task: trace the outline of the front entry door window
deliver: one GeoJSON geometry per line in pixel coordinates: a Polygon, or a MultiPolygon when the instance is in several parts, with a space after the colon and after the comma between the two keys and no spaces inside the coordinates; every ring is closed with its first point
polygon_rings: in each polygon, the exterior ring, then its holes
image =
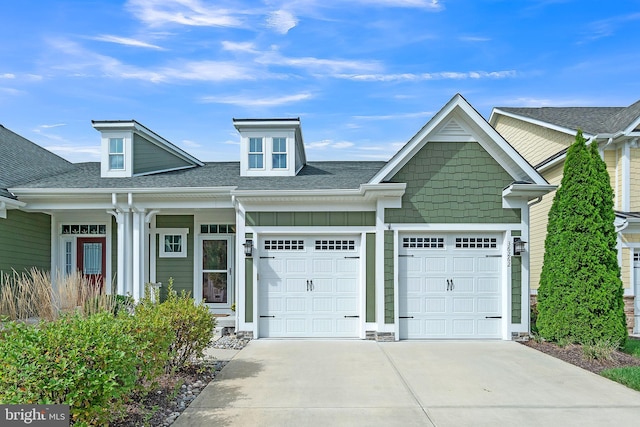
{"type": "Polygon", "coordinates": [[[230,246],[230,239],[219,239],[211,240],[207,239],[202,241],[202,298],[206,303],[230,305],[230,290],[229,286],[230,264],[229,250],[230,246]]]}
{"type": "Polygon", "coordinates": [[[102,238],[93,237],[91,238],[77,238],[77,268],[88,281],[101,287],[103,286],[104,268],[106,261],[105,250],[106,240],[103,236],[102,238]]]}

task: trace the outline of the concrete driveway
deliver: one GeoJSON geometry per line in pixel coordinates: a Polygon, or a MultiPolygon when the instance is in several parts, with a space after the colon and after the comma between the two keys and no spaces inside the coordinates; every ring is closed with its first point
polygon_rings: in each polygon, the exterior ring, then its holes
{"type": "Polygon", "coordinates": [[[638,426],[640,422],[640,393],[514,342],[495,341],[471,342],[452,342],[448,341],[381,343],[366,341],[254,340],[234,358],[173,424],[178,427],[211,426],[537,426],[638,426]]]}

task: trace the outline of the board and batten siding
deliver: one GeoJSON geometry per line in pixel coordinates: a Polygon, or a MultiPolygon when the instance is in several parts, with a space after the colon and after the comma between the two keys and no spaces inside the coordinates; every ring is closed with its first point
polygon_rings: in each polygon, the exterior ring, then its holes
{"type": "Polygon", "coordinates": [[[35,267],[44,271],[49,271],[51,267],[51,219],[49,215],[38,213],[29,213],[17,210],[7,210],[7,219],[0,219],[0,273],[5,274],[12,274],[12,269],[20,273],[35,267]]]}
{"type": "Polygon", "coordinates": [[[503,209],[502,204],[502,190],[515,181],[484,148],[475,142],[429,142],[398,171],[390,182],[407,183],[406,191],[402,198],[402,207],[385,209],[385,223],[412,223],[416,224],[435,223],[451,224],[466,223],[520,223],[520,209],[503,209]]]}
{"type": "Polygon", "coordinates": [[[156,231],[161,234],[163,228],[188,228],[189,232],[187,236],[187,256],[183,258],[163,258],[159,257],[160,246],[159,235],[156,235],[157,242],[156,249],[156,280],[162,283],[161,292],[161,299],[165,300],[167,287],[169,283],[169,278],[173,278],[173,289],[179,293],[184,290],[193,296],[194,288],[194,219],[193,215],[158,215],[156,218],[156,231]]]}
{"type": "Polygon", "coordinates": [[[154,144],[139,135],[135,134],[133,140],[133,173],[136,174],[174,169],[182,167],[190,166],[191,164],[154,144]]]}
{"type": "Polygon", "coordinates": [[[565,133],[543,127],[524,121],[501,115],[498,115],[494,128],[530,163],[534,166],[561,151],[569,147],[575,140],[575,136],[565,133]]]}
{"type": "Polygon", "coordinates": [[[293,227],[298,226],[302,227],[315,226],[337,227],[340,226],[375,226],[375,212],[371,211],[337,212],[332,212],[246,212],[246,224],[252,226],[289,226],[293,227]]]}

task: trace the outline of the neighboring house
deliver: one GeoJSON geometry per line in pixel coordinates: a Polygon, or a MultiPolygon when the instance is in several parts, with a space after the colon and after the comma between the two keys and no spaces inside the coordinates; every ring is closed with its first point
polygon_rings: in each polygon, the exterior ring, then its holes
{"type": "MultiPolygon", "coordinates": [[[[491,115],[490,122],[498,132],[514,146],[551,184],[560,185],[567,149],[574,141],[578,129],[582,130],[589,143],[597,142],[602,157],[606,162],[615,196],[614,205],[616,212],[615,226],[618,233],[618,257],[624,289],[628,329],[640,334],[640,298],[635,298],[640,292],[640,149],[637,141],[640,136],[640,101],[626,107],[575,107],[513,108],[499,107],[494,109],[491,115]]],[[[531,207],[531,283],[534,296],[538,287],[543,260],[547,220],[553,197],[546,197],[542,202],[531,207]]]]}
{"type": "MultiPolygon", "coordinates": [[[[50,256],[49,268],[62,274],[78,269],[111,285],[114,292],[140,298],[147,282],[167,284],[172,276],[175,289],[191,291],[198,301],[202,300],[237,332],[254,337],[343,337],[384,340],[434,338],[506,338],[529,333],[529,252],[514,253],[514,241],[529,240],[529,202],[555,189],[459,95],[455,96],[388,162],[337,161],[333,162],[307,162],[299,119],[233,119],[241,141],[240,162],[202,162],[135,121],[93,121],[93,125],[101,134],[102,160],[98,163],[65,164],[41,176],[5,183],[2,197],[8,218],[0,220],[0,232],[6,233],[15,217],[35,216],[33,227],[41,231],[29,249],[50,256]]],[[[2,238],[2,251],[16,243],[12,239],[2,238]]],[[[3,151],[11,151],[11,141],[0,140],[3,151]]],[[[1,157],[0,175],[11,161],[1,157]]]]}

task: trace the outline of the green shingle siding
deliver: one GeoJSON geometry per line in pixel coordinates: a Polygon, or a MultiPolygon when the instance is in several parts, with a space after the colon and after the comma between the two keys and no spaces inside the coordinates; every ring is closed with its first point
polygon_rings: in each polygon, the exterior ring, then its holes
{"type": "Polygon", "coordinates": [[[160,233],[162,228],[188,228],[189,232],[187,236],[187,257],[183,258],[159,258],[159,240],[156,246],[156,280],[162,283],[161,294],[161,299],[166,298],[166,290],[171,276],[174,280],[173,287],[178,293],[184,290],[193,295],[194,277],[193,273],[194,267],[194,219],[192,215],[177,215],[173,216],[167,215],[159,215],[156,219],[156,227],[160,233]]]}
{"type": "Polygon", "coordinates": [[[375,322],[375,249],[376,237],[374,233],[367,233],[366,236],[366,322],[375,322]]]}
{"type": "Polygon", "coordinates": [[[133,154],[133,168],[134,174],[172,169],[191,165],[189,163],[152,143],[138,135],[134,135],[133,154]]]}
{"type": "Polygon", "coordinates": [[[387,231],[384,232],[384,290],[385,324],[394,324],[394,262],[395,257],[394,250],[394,236],[393,231],[387,231]]]}
{"type": "Polygon", "coordinates": [[[513,178],[476,142],[429,142],[389,181],[393,182],[406,183],[407,188],[402,200],[402,208],[385,209],[385,222],[401,223],[520,223],[520,213],[518,209],[502,209],[502,190],[513,182],[513,178]]]}
{"type": "MultiPolygon", "coordinates": [[[[245,258],[245,308],[244,306],[245,314],[245,322],[249,323],[253,323],[253,269],[254,267],[253,258],[245,258]]],[[[249,239],[253,239],[253,235],[250,233],[245,233],[245,240],[249,239]]]]}
{"type": "Polygon", "coordinates": [[[363,212],[357,211],[355,212],[246,212],[246,224],[252,226],[375,226],[375,212],[363,212]]]}
{"type": "Polygon", "coordinates": [[[34,267],[44,271],[49,271],[51,267],[51,219],[49,215],[38,213],[29,213],[17,210],[7,210],[7,219],[0,219],[0,273],[11,274],[13,268],[19,273],[34,267]]]}
{"type": "Polygon", "coordinates": [[[522,320],[521,318],[522,308],[521,297],[522,299],[522,261],[520,257],[511,257],[511,277],[512,283],[511,296],[512,300],[511,307],[512,311],[511,318],[511,322],[515,324],[520,324],[522,320]]]}

